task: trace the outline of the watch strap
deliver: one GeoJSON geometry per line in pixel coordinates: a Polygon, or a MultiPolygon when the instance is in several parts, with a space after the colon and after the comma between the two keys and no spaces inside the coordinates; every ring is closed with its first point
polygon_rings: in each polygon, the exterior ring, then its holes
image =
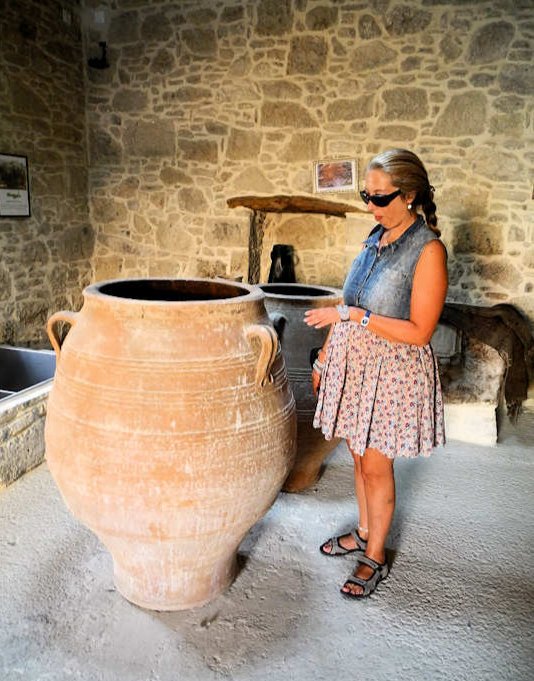
{"type": "Polygon", "coordinates": [[[370,310],[366,310],[360,322],[360,325],[364,327],[366,327],[369,323],[369,319],[371,315],[371,314],[370,310]]]}

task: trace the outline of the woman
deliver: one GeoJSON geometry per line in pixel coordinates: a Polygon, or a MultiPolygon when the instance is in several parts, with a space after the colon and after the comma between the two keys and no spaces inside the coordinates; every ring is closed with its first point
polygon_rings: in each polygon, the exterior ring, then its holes
{"type": "Polygon", "coordinates": [[[321,428],[326,438],[345,437],[354,460],[355,491],[359,510],[358,527],[350,533],[331,538],[319,548],[327,557],[355,553],[358,563],[355,571],[343,586],[340,593],[350,598],[367,597],[388,574],[385,544],[392,520],[395,502],[394,459],[399,456],[429,455],[432,447],[444,443],[443,408],[437,367],[429,342],[439,319],[447,291],[446,249],[439,239],[432,188],[423,164],[414,153],[401,149],[392,149],[379,154],[368,163],[361,196],[377,222],[352,265],[344,285],[344,305],[307,311],[304,322],[316,328],[331,326],[327,339],[314,365],[312,380],[319,397],[313,426],[321,428]]]}

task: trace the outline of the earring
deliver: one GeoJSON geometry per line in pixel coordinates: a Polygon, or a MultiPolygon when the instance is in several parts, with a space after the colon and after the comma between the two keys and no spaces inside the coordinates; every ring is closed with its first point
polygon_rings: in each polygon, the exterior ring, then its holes
{"type": "Polygon", "coordinates": [[[412,203],[408,203],[407,206],[408,210],[411,211],[413,207],[412,203]]]}

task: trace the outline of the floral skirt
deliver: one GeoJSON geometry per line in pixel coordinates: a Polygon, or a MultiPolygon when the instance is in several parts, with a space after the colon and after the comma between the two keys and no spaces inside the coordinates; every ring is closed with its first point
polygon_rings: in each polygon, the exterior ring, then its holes
{"type": "Polygon", "coordinates": [[[353,322],[336,323],[329,341],[314,420],[314,428],[320,428],[326,439],[336,437],[345,438],[352,452],[363,455],[367,448],[375,448],[390,458],[399,457],[429,456],[432,448],[445,443],[443,403],[437,364],[430,345],[420,346],[388,341],[353,322]]]}

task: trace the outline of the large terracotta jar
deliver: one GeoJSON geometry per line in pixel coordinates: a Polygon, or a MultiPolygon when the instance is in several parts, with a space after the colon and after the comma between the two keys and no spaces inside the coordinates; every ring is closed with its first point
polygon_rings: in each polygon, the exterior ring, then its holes
{"type": "Polygon", "coordinates": [[[285,492],[299,492],[308,488],[318,480],[324,460],[327,456],[339,443],[339,439],[326,440],[320,431],[313,428],[313,418],[317,399],[313,393],[311,378],[310,352],[313,348],[323,346],[329,329],[315,329],[306,325],[303,320],[305,311],[313,308],[334,306],[342,302],[342,290],[325,286],[315,286],[300,284],[285,284],[269,283],[258,285],[266,295],[266,307],[280,338],[290,383],[295,397],[297,408],[297,456],[293,467],[283,486],[285,492]]]}
{"type": "Polygon", "coordinates": [[[264,307],[264,294],[258,288],[221,280],[174,280],[140,279],[107,281],[87,287],[83,307],[79,313],[60,311],[50,318],[47,331],[57,355],[57,371],[49,399],[45,435],[47,460],[52,474],[71,512],[98,535],[112,555],[116,587],[127,599],[143,607],[160,610],[176,610],[199,606],[213,599],[230,584],[236,573],[236,550],[245,534],[273,503],[293,463],[296,437],[295,407],[278,341],[264,307]],[[61,348],[57,331],[59,321],[71,326],[61,348]]]}

